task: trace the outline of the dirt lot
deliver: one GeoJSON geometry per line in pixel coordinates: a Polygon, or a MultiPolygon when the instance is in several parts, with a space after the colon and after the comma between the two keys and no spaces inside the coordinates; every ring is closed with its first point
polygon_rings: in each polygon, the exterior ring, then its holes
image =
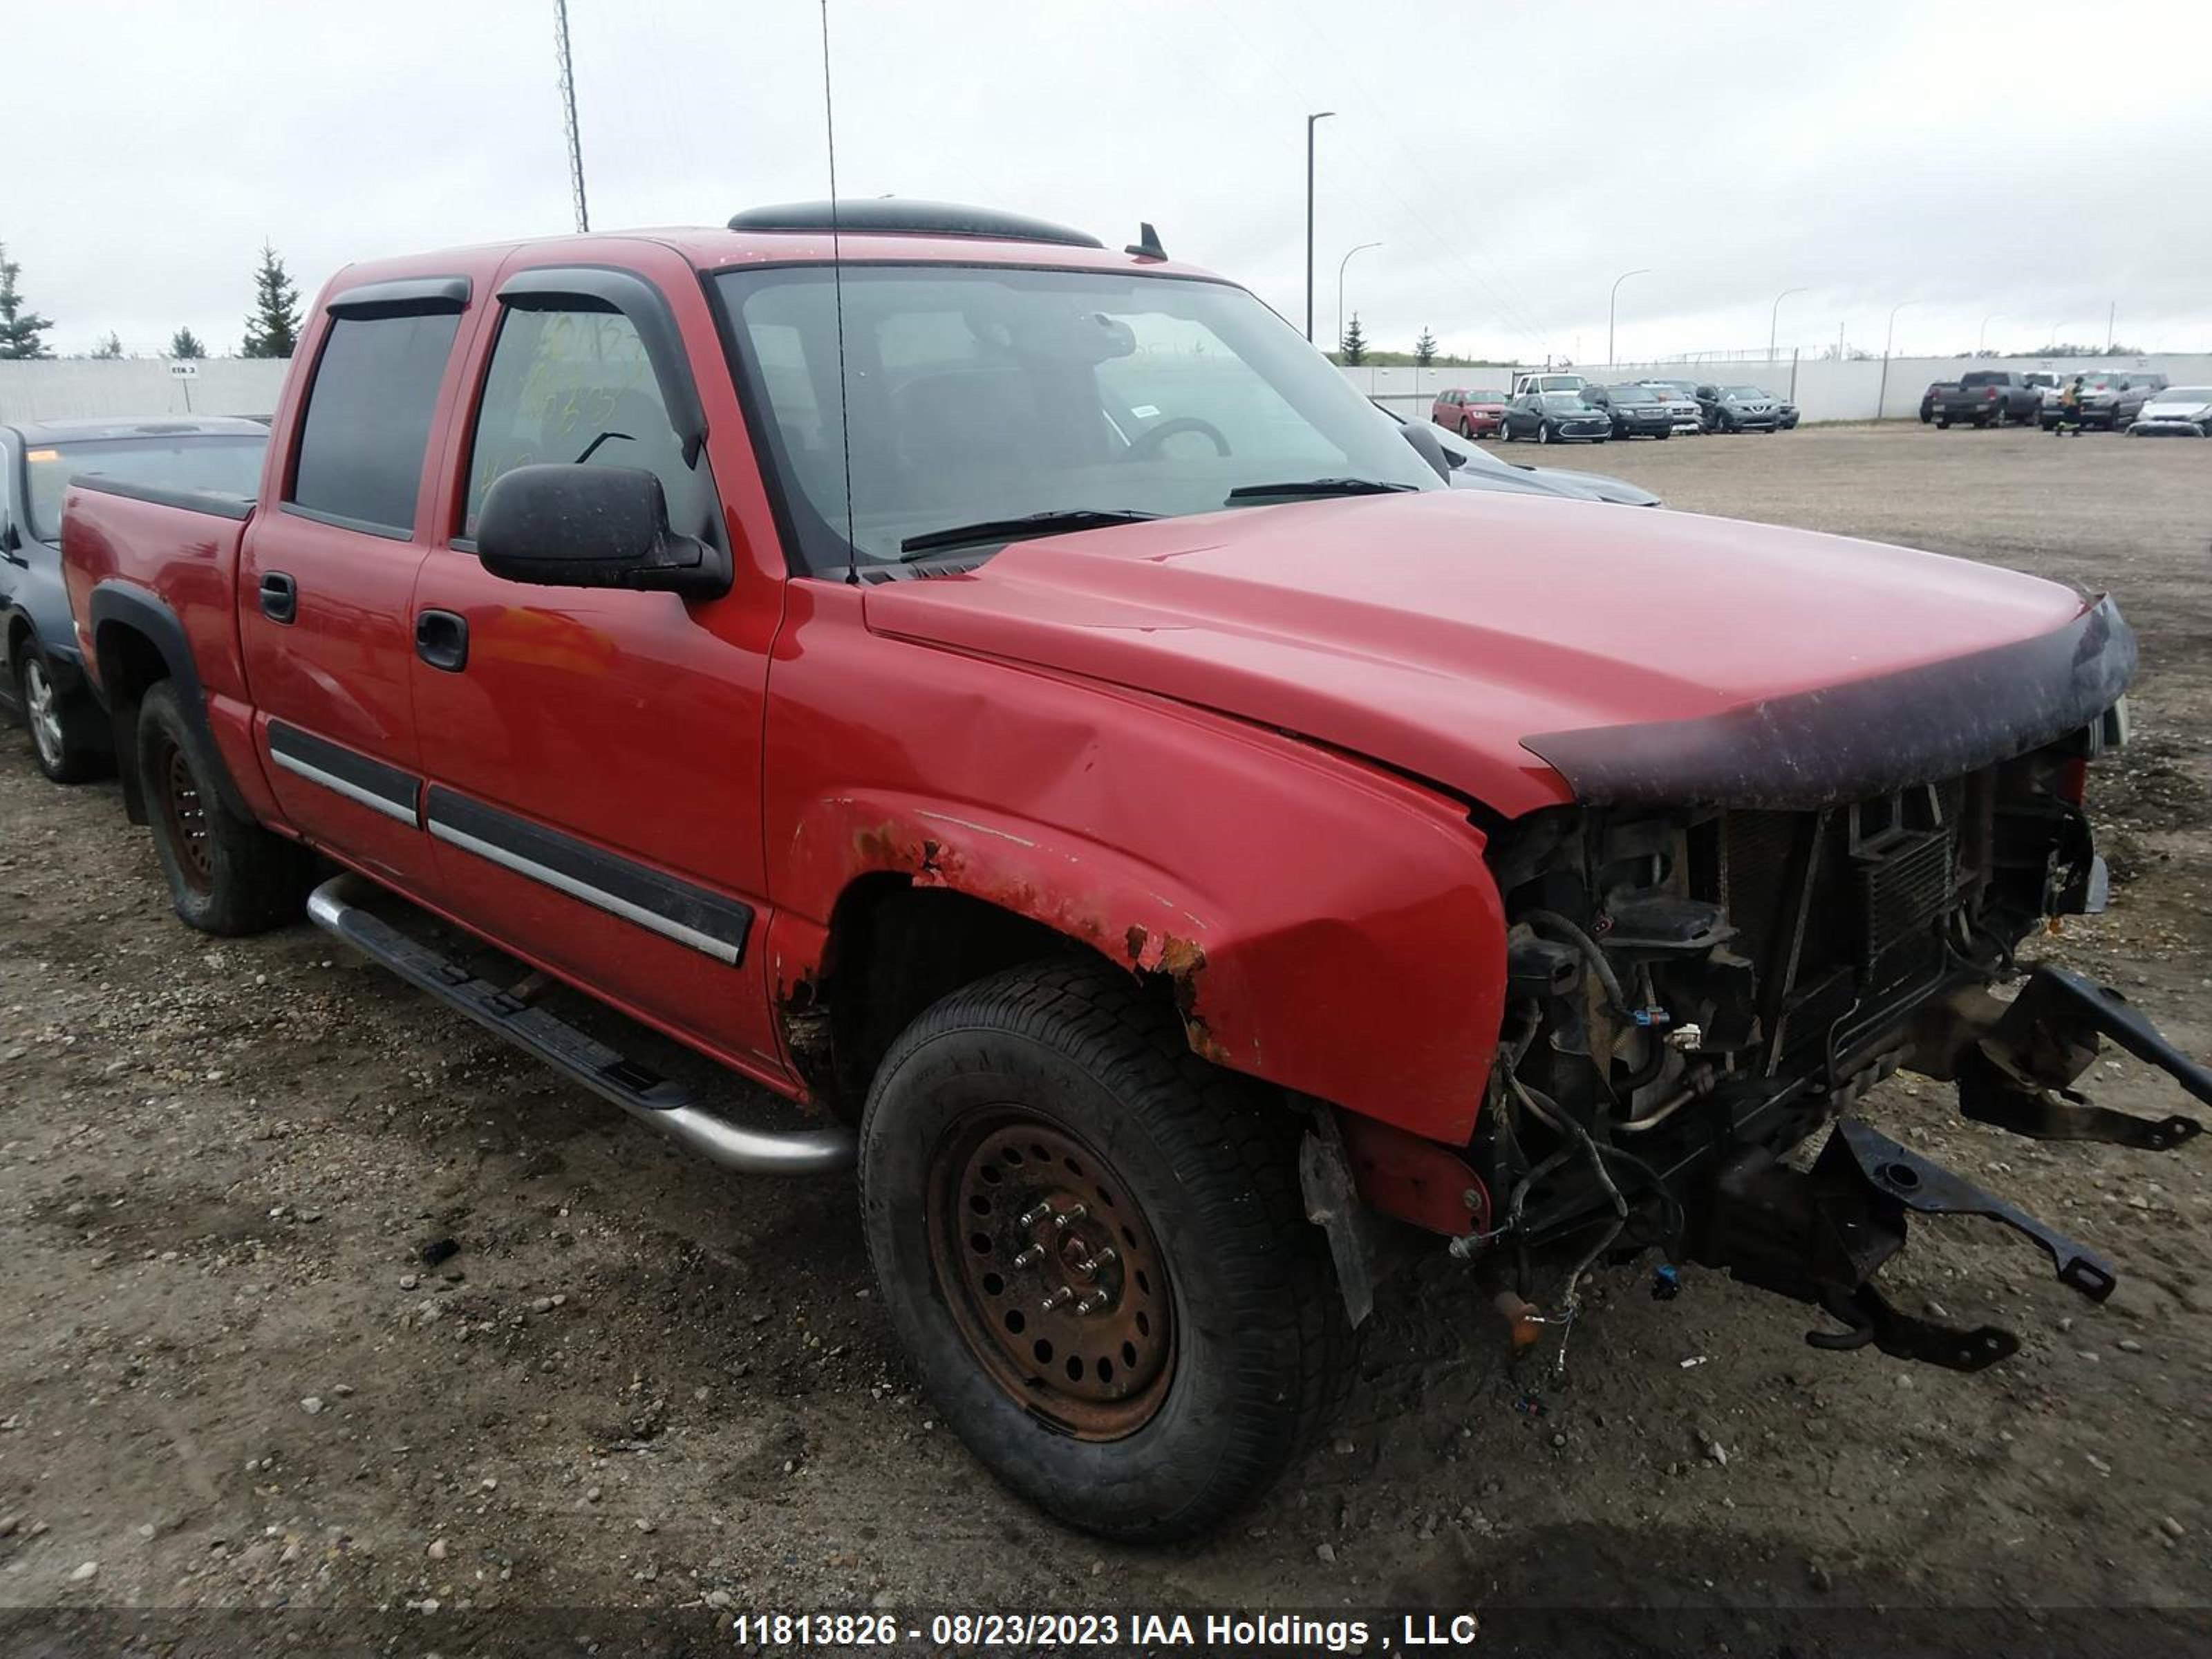
{"type": "MultiPolygon", "coordinates": [[[[2061,1288],[2028,1247],[1985,1224],[1918,1224],[1899,1300],[2019,1328],[2024,1352],[1975,1378],[1805,1347],[1806,1311],[1694,1273],[1679,1300],[1653,1301],[1642,1267],[1603,1275],[1604,1304],[1574,1333],[1568,1380],[1509,1370],[1493,1322],[1442,1260],[1391,1296],[1367,1334],[1364,1382],[1327,1445],[1242,1524],[1206,1545],[1161,1553],[1106,1548],[1054,1527],[989,1485],[914,1392],[871,1292],[850,1182],[736,1180],[696,1164],[308,931],[217,944],[172,920],[149,847],[108,786],[55,791],[13,737],[0,747],[0,1605],[355,1610],[404,1620],[522,1608],[1104,1606],[1605,1607],[1670,1607],[1728,1619],[1749,1607],[1863,1608],[1843,1630],[1908,1632],[1926,1650],[1984,1650],[1985,1623],[1912,1624],[1912,1609],[2212,1605],[2212,1156],[2042,1146],[1961,1122],[1936,1085],[1888,1085],[1870,1115],[2117,1259],[2122,1288],[2100,1310],[2061,1288]]],[[[2112,911],[2045,947],[2123,988],[2189,1048],[2211,1055],[2212,724],[2212,445],[1899,427],[1638,444],[1559,457],[1644,482],[1674,505],[1917,544],[2113,590],[2142,635],[2136,745],[2092,784],[2119,885],[2112,911]]],[[[2165,1114],[2178,1091],[2130,1060],[2094,1075],[2105,1103],[2165,1114]]]]}

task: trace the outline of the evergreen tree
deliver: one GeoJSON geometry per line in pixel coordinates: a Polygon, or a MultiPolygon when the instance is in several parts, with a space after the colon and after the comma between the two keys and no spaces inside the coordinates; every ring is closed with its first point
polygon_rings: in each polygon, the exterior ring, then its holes
{"type": "Polygon", "coordinates": [[[187,361],[204,359],[207,355],[204,344],[188,326],[177,330],[171,343],[168,355],[174,359],[187,361]]]}
{"type": "Polygon", "coordinates": [[[112,332],[102,339],[90,355],[93,359],[101,361],[113,361],[122,359],[124,353],[118,334],[112,332]]]}
{"type": "Polygon", "coordinates": [[[1354,312],[1345,331],[1340,347],[1339,362],[1346,366],[1359,366],[1366,361],[1367,345],[1358,313],[1354,312]]]}
{"type": "Polygon", "coordinates": [[[25,309],[17,285],[21,265],[6,258],[4,245],[0,245],[0,360],[45,359],[52,355],[40,336],[52,325],[51,319],[25,309]]]}
{"type": "Polygon", "coordinates": [[[298,291],[272,246],[265,242],[255,282],[255,309],[248,319],[241,354],[247,358],[289,358],[295,350],[300,319],[298,291]]]}
{"type": "Polygon", "coordinates": [[[1433,364],[1437,354],[1437,344],[1431,331],[1425,325],[1414,345],[1414,357],[1417,366],[1425,368],[1433,364]]]}

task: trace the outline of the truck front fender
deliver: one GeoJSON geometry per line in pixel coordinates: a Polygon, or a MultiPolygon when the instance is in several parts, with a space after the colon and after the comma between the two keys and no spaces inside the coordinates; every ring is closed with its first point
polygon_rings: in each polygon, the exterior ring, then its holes
{"type": "MultiPolygon", "coordinates": [[[[778,884],[824,925],[854,883],[886,872],[968,895],[1042,925],[1135,973],[1167,981],[1193,1048],[1211,1061],[1434,1139],[1464,1143],[1474,1126],[1502,1016],[1504,920],[1478,831],[1453,805],[1388,775],[1277,738],[1238,732],[1183,789],[1133,799],[1112,821],[1057,822],[894,790],[854,790],[814,799],[791,823],[778,884]]],[[[821,964],[778,961],[779,980],[807,976],[821,964]]]]}

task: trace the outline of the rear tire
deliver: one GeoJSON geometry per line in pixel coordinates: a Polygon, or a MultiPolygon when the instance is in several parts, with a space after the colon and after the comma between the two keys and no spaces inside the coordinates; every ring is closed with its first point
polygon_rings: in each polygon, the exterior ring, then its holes
{"type": "Polygon", "coordinates": [[[872,1086],[861,1128],[861,1205],[871,1253],[891,1322],[938,1408],[976,1457],[1011,1489],[1070,1526],[1118,1540],[1155,1542],[1201,1534],[1259,1496],[1319,1431],[1351,1381],[1353,1343],[1323,1234],[1304,1218],[1297,1168],[1300,1122],[1249,1084],[1194,1057],[1174,1016],[1117,971],[1086,962],[1042,963],[1005,972],[951,994],[920,1018],[892,1046],[872,1086]]]}
{"type": "Polygon", "coordinates": [[[24,641],[16,665],[17,694],[29,734],[35,763],[49,781],[67,786],[103,775],[113,764],[98,710],[85,696],[66,696],[57,689],[52,661],[34,641],[24,641]]]}
{"type": "Polygon", "coordinates": [[[313,867],[309,850],[234,813],[223,801],[222,759],[189,718],[173,680],[161,680],[146,690],[140,707],[136,757],[159,859],[179,917],[198,930],[222,936],[252,934],[297,921],[302,915],[313,867]]]}

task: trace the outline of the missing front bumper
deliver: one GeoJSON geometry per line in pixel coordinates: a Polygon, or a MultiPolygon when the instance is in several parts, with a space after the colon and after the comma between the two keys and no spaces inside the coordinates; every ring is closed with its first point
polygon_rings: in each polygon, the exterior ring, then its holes
{"type": "Polygon", "coordinates": [[[1765,1149],[1749,1149],[1723,1167],[1714,1185],[1705,1226],[1692,1252],[1698,1261],[1728,1270],[1739,1280],[1819,1306],[1843,1323],[1842,1331],[1810,1331],[1809,1345],[1838,1351],[1871,1346],[1889,1355],[1965,1371],[1979,1370],[2016,1352],[2020,1340],[1997,1327],[1959,1329],[1904,1314],[1889,1304],[1872,1282],[1882,1267],[1905,1247],[1907,1212],[1979,1216],[1997,1221],[2032,1240],[2051,1257],[2058,1279],[2094,1302],[2105,1301],[2118,1284],[2112,1266],[2094,1252],[1853,1118],[1840,1118],[1809,1172],[1790,1169],[1765,1149]]]}

